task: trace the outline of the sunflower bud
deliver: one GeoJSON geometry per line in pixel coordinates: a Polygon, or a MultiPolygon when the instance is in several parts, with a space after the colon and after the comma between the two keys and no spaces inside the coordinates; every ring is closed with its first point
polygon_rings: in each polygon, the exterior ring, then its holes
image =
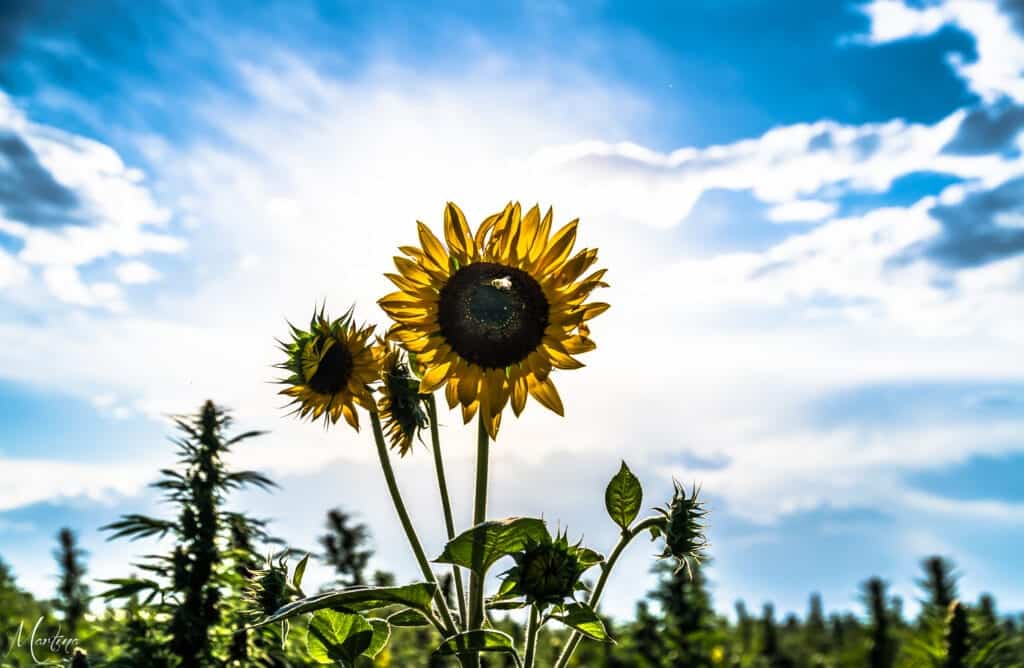
{"type": "Polygon", "coordinates": [[[512,555],[517,565],[505,573],[506,579],[515,583],[508,592],[509,596],[524,595],[527,603],[533,603],[542,608],[547,605],[557,605],[574,596],[581,575],[591,564],[582,559],[580,545],[569,545],[566,534],[562,533],[553,540],[549,534],[539,541],[531,539],[522,550],[512,555]]]}
{"type": "Polygon", "coordinates": [[[249,586],[245,592],[245,597],[252,606],[249,611],[255,615],[269,616],[293,599],[294,590],[288,582],[288,569],[285,556],[281,556],[276,563],[268,557],[266,568],[253,571],[249,586]]]}
{"type": "Polygon", "coordinates": [[[356,404],[368,409],[373,405],[368,385],[376,380],[378,368],[368,341],[374,330],[372,325],[359,327],[354,321],[351,308],[343,317],[331,321],[322,308],[311,319],[308,332],[292,325],[290,340],[278,342],[287,359],[276,367],[289,372],[290,376],[278,382],[287,386],[280,393],[291,398],[295,413],[301,418],[310,417],[313,421],[323,416],[326,424],[334,424],[342,415],[352,427],[358,430],[359,424],[356,404]]]}
{"type": "Polygon", "coordinates": [[[419,379],[412,375],[409,365],[400,349],[380,339],[374,351],[379,360],[381,377],[380,398],[377,404],[380,417],[387,437],[392,448],[397,449],[401,456],[405,456],[411,449],[414,437],[418,435],[419,431],[429,426],[429,420],[423,404],[423,396],[419,392],[419,379]]]}
{"type": "Polygon", "coordinates": [[[674,480],[675,491],[671,502],[664,508],[655,509],[665,517],[659,529],[665,540],[665,547],[659,558],[675,558],[677,562],[676,572],[684,568],[692,575],[692,564],[699,564],[708,545],[704,532],[704,521],[707,511],[698,499],[700,488],[692,487],[692,494],[688,496],[684,487],[674,480]]]}

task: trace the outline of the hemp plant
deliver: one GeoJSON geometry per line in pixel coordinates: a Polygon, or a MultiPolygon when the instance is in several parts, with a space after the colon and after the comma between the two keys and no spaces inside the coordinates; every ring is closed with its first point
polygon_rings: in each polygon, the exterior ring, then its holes
{"type": "Polygon", "coordinates": [[[675,558],[679,569],[689,569],[706,547],[703,529],[705,511],[694,488],[689,493],[678,484],[672,500],[653,515],[638,520],[643,494],[640,483],[624,462],[605,490],[606,509],[621,533],[608,557],[569,539],[565,530],[552,535],[542,519],[527,517],[487,519],[489,449],[498,437],[506,406],[520,417],[530,398],[561,416],[564,405],[553,381],[556,372],[583,368],[577,356],[595,350],[589,322],[609,308],[607,303],[589,300],[594,289],[606,287],[605,268],[586,273],[597,262],[597,249],[581,249],[573,255],[578,219],[553,231],[553,213],[511,202],[472,231],[457,204],[447,203],[443,218],[443,243],[425,224],[417,222],[419,245],[399,247],[395,273],[384,274],[398,289],[377,301],[392,323],[383,336],[371,325],[356,323],[353,308],[335,320],[322,307],[314,313],[307,330],[292,325],[288,339],[279,342],[284,356],[281,393],[290,398],[296,416],[335,425],[341,418],[358,431],[361,410],[368,414],[386,486],[422,575],[422,581],[403,586],[353,586],[305,596],[283,562],[274,567],[275,596],[264,596],[262,625],[306,619],[308,655],[318,663],[350,666],[375,656],[387,645],[392,626],[433,626],[443,637],[432,656],[455,656],[465,668],[479,668],[481,653],[502,652],[520,666],[534,667],[539,629],[550,622],[573,629],[555,666],[565,667],[582,638],[613,642],[596,610],[611,572],[630,541],[645,533],[665,539],[661,558],[675,558]],[[426,555],[402,497],[391,462],[391,449],[403,457],[412,452],[414,441],[428,431],[447,537],[444,552],[431,562],[426,555]],[[435,393],[441,390],[448,408],[460,410],[464,423],[477,420],[477,450],[472,527],[457,533],[447,486],[435,393]],[[522,647],[489,623],[488,610],[524,610],[528,625],[522,647]],[[431,564],[448,564],[455,591],[454,604],[443,594],[431,564]],[[495,593],[485,592],[488,572],[504,557],[512,560],[495,593]],[[591,591],[581,579],[593,569],[597,580],[591,591]]]}

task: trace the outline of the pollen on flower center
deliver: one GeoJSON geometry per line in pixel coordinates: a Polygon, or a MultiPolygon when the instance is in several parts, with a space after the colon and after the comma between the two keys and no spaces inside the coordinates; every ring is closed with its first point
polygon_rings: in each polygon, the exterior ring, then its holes
{"type": "Polygon", "coordinates": [[[479,262],[467,265],[452,275],[440,292],[438,307],[438,322],[442,335],[456,353],[465,360],[486,368],[502,368],[523,360],[540,345],[549,321],[549,305],[540,286],[532,276],[518,269],[494,263],[479,262]]]}
{"type": "Polygon", "coordinates": [[[353,359],[351,353],[346,346],[335,344],[330,347],[322,357],[316,371],[308,381],[309,387],[322,394],[331,395],[338,393],[346,387],[354,368],[353,359]]]}

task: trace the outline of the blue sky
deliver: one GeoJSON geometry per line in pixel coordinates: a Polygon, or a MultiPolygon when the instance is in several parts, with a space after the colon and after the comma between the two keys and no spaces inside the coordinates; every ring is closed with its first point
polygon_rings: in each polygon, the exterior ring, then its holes
{"type": "MultiPolygon", "coordinates": [[[[1024,586],[1011,566],[1023,547],[1024,305],[1024,17],[1017,4],[966,0],[767,3],[711,0],[685,3],[453,3],[430,7],[376,3],[104,3],[17,2],[0,12],[0,553],[37,594],[52,591],[51,542],[60,525],[79,529],[96,578],[120,575],[145,546],[105,543],[96,528],[124,512],[160,509],[146,482],[174,456],[164,415],[192,410],[208,396],[234,409],[240,427],[272,430],[237,452],[236,465],[265,469],[282,489],[236,499],[297,545],[313,545],[326,508],[342,504],[374,524],[379,566],[415,577],[375,467],[368,436],[285,421],[272,387],[275,337],[323,298],[337,311],[356,301],[362,319],[386,324],[376,305],[394,249],[413,241],[416,218],[438,227],[444,201],[455,200],[476,220],[512,199],[553,205],[557,219],[582,218],[581,244],[600,248],[614,307],[593,326],[599,347],[582,371],[561,372],[565,419],[532,410],[505,424],[495,449],[493,515],[542,514],[605,550],[616,538],[601,510],[603,485],[624,457],[646,483],[649,506],[669,498],[672,477],[701,481],[712,508],[712,577],[716,607],[728,612],[736,598],[803,613],[809,592],[821,591],[827,608],[859,611],[857,584],[879,574],[912,606],[919,558],[943,553],[961,565],[964,596],[994,591],[1004,611],[1024,610],[1024,586]]],[[[441,525],[423,451],[398,466],[430,552],[440,552],[441,525]]],[[[648,547],[640,544],[625,558],[604,602],[615,615],[630,615],[637,593],[650,585],[648,547]]],[[[458,513],[467,519],[473,433],[444,415],[458,513]]]]}

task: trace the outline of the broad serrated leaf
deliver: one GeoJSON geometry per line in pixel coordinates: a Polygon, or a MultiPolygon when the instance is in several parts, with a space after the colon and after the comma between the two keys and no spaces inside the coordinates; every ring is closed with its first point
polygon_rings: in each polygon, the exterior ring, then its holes
{"type": "Polygon", "coordinates": [[[369,647],[363,651],[362,655],[373,659],[386,646],[390,638],[391,630],[390,624],[387,620],[376,618],[366,619],[372,628],[373,632],[372,639],[369,647]]]}
{"type": "Polygon", "coordinates": [[[312,617],[307,628],[307,649],[309,658],[320,664],[340,665],[349,668],[354,666],[356,658],[370,648],[373,640],[374,630],[370,623],[358,614],[340,612],[333,610],[319,610],[312,617]]]}
{"type": "Polygon", "coordinates": [[[577,630],[588,638],[604,642],[614,642],[609,635],[603,622],[597,614],[588,605],[580,603],[572,603],[564,606],[564,614],[551,615],[551,618],[577,630]]]}
{"type": "Polygon", "coordinates": [[[439,563],[447,563],[465,567],[478,574],[484,574],[499,559],[523,549],[529,540],[540,541],[548,536],[543,520],[534,518],[513,517],[499,520],[484,522],[465,531],[447,543],[442,554],[434,562],[439,563]]]}
{"type": "Polygon", "coordinates": [[[290,618],[302,614],[325,609],[344,611],[360,611],[398,604],[425,612],[429,611],[438,585],[429,583],[416,583],[408,585],[393,587],[355,587],[325,592],[298,600],[281,607],[271,615],[253,625],[260,626],[290,618]]]}
{"type": "Polygon", "coordinates": [[[445,639],[435,651],[437,655],[447,656],[486,652],[501,652],[511,654],[517,667],[523,665],[515,649],[512,637],[504,632],[492,629],[481,629],[464,632],[445,639]]]}
{"type": "Polygon", "coordinates": [[[619,471],[608,484],[605,494],[605,502],[607,511],[612,520],[625,531],[638,515],[642,502],[642,488],[640,482],[623,461],[619,471]]]}
{"type": "Polygon", "coordinates": [[[419,611],[409,608],[405,608],[390,615],[387,619],[388,623],[392,626],[399,627],[421,627],[430,625],[429,620],[419,611]]]}

